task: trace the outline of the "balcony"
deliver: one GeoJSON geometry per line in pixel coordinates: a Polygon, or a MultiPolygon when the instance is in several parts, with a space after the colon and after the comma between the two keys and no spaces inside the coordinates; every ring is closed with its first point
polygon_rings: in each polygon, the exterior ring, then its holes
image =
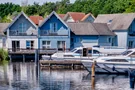
{"type": "Polygon", "coordinates": [[[40,35],[43,36],[68,36],[68,32],[66,31],[67,32],[63,31],[60,31],[60,30],[56,32],[52,32],[51,30],[40,30],[40,35]]]}
{"type": "Polygon", "coordinates": [[[36,36],[38,35],[34,32],[29,33],[27,32],[20,32],[17,30],[10,30],[9,32],[9,36],[36,36]]]}

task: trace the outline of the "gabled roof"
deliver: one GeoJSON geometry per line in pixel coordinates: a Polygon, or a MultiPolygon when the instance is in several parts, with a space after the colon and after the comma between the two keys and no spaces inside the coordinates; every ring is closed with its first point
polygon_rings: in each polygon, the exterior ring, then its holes
{"type": "Polygon", "coordinates": [[[4,32],[9,28],[18,20],[21,15],[22,15],[29,21],[37,28],[37,27],[33,21],[31,21],[31,20],[23,11],[14,19],[4,31],[4,32]]]}
{"type": "Polygon", "coordinates": [[[110,31],[107,25],[108,24],[94,23],[85,22],[81,22],[79,23],[67,23],[72,32],[76,35],[116,35],[111,31],[110,31]]]}
{"type": "Polygon", "coordinates": [[[29,18],[37,25],[39,25],[40,21],[44,20],[45,19],[41,16],[30,16],[29,18]]]}
{"type": "Polygon", "coordinates": [[[125,13],[121,14],[102,14],[98,15],[94,22],[95,23],[107,23],[111,31],[112,30],[128,30],[128,29],[135,17],[135,13],[125,13]]]}
{"type": "Polygon", "coordinates": [[[85,13],[77,12],[67,12],[67,13],[64,18],[65,21],[69,16],[73,18],[72,19],[76,22],[81,21],[81,20],[85,15],[85,13]]]}
{"type": "Polygon", "coordinates": [[[50,19],[52,15],[55,15],[66,27],[68,27],[66,23],[61,19],[55,11],[53,11],[49,16],[45,18],[45,20],[38,26],[40,27],[49,19],[50,19]]]}
{"type": "Polygon", "coordinates": [[[58,14],[61,19],[63,19],[66,14],[58,14]]]}
{"type": "Polygon", "coordinates": [[[86,14],[81,20],[81,21],[85,21],[90,15],[94,20],[96,18],[90,13],[86,14]]]}
{"type": "Polygon", "coordinates": [[[4,30],[7,28],[10,23],[0,23],[0,36],[4,36],[4,30]]]}

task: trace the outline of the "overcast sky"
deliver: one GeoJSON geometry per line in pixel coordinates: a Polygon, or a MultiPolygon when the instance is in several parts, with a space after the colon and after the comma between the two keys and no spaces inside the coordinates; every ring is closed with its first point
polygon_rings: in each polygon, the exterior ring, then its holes
{"type": "MultiPolygon", "coordinates": [[[[45,2],[51,2],[62,1],[60,0],[28,0],[28,4],[33,4],[33,2],[39,2],[39,4],[43,4],[45,2]]],[[[0,3],[13,2],[11,3],[20,4],[21,6],[21,1],[26,1],[24,0],[0,0],[0,3]]],[[[76,0],[70,0],[71,4],[72,3],[76,0]]]]}

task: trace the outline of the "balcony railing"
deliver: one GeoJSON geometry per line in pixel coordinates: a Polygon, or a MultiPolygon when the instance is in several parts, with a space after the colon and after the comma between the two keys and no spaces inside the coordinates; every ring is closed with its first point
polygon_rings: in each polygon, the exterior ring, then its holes
{"type": "Polygon", "coordinates": [[[40,30],[40,35],[43,36],[68,36],[68,34],[66,35],[67,34],[62,34],[57,32],[53,32],[50,30],[40,30]]]}
{"type": "Polygon", "coordinates": [[[17,30],[13,30],[9,31],[9,36],[35,36],[37,35],[33,33],[29,34],[25,32],[20,32],[17,30]]]}

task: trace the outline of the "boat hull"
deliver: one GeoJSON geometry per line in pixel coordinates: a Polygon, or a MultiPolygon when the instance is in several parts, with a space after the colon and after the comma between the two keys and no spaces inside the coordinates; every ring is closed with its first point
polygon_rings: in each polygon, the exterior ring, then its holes
{"type": "MultiPolygon", "coordinates": [[[[95,67],[95,73],[115,73],[113,74],[118,73],[128,73],[131,69],[135,69],[135,64],[125,63],[109,63],[111,62],[107,63],[101,62],[96,62],[95,67]]],[[[83,61],[82,59],[82,63],[87,70],[87,71],[91,73],[91,69],[93,61],[88,60],[90,61],[83,61]]]]}

